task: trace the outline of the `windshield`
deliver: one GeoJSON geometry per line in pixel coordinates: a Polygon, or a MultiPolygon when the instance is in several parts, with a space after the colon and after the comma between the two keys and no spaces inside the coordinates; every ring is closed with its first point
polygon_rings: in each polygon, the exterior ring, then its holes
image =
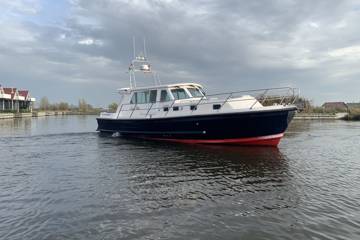
{"type": "Polygon", "coordinates": [[[171,92],[173,95],[175,100],[184,99],[189,98],[189,97],[185,90],[181,88],[176,88],[178,89],[172,89],[171,92]]]}
{"type": "Polygon", "coordinates": [[[187,89],[190,93],[192,96],[193,97],[203,97],[203,95],[199,89],[197,88],[187,88],[187,89]]]}
{"type": "Polygon", "coordinates": [[[167,90],[161,90],[160,101],[161,102],[165,102],[170,101],[170,98],[168,93],[167,90]]]}

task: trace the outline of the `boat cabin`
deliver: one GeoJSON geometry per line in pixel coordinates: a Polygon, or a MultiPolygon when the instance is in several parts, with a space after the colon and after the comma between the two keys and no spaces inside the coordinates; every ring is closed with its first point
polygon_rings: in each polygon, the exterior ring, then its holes
{"type": "Polygon", "coordinates": [[[253,96],[245,95],[238,97],[233,96],[233,93],[227,93],[222,99],[220,95],[206,95],[201,85],[194,83],[178,83],[180,84],[160,85],[148,87],[126,88],[118,89],[121,97],[117,111],[114,113],[101,113],[101,117],[105,118],[122,119],[156,118],[184,116],[191,115],[215,114],[221,112],[232,112],[238,109],[245,109],[262,107],[261,105],[253,96]]]}
{"type": "Polygon", "coordinates": [[[121,104],[129,104],[133,105],[144,104],[149,104],[169,102],[180,100],[198,100],[205,97],[205,93],[201,85],[193,83],[182,83],[180,84],[164,85],[160,86],[146,87],[135,88],[133,89],[125,88],[119,89],[119,94],[126,96],[122,98],[121,104]]]}

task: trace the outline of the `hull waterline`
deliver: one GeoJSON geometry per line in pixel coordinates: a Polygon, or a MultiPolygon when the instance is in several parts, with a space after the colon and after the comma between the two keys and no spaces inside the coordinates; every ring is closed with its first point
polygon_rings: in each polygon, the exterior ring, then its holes
{"type": "Polygon", "coordinates": [[[152,140],[165,141],[174,142],[188,144],[207,144],[228,145],[233,145],[254,146],[270,146],[277,147],[281,139],[284,135],[284,133],[280,133],[282,134],[277,134],[273,135],[256,137],[246,138],[242,138],[220,139],[203,139],[205,140],[199,139],[182,139],[160,138],[145,138],[148,139],[152,140]]]}

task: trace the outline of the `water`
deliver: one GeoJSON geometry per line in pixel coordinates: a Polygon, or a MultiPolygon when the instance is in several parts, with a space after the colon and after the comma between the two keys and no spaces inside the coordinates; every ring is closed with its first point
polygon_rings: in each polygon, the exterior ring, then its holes
{"type": "Polygon", "coordinates": [[[102,136],[95,132],[96,126],[95,116],[69,116],[0,121],[0,239],[208,239],[358,239],[360,235],[360,122],[328,121],[294,121],[278,149],[249,147],[199,146],[140,141],[102,136]]]}

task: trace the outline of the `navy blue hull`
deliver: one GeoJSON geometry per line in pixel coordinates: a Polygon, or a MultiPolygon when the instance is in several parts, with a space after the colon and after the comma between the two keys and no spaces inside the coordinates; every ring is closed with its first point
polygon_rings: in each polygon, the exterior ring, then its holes
{"type": "Polygon", "coordinates": [[[147,138],[171,140],[186,140],[194,143],[198,140],[206,141],[216,143],[223,140],[227,140],[231,141],[237,139],[254,139],[269,136],[277,136],[284,133],[293,117],[296,111],[296,107],[283,108],[285,109],[257,111],[238,113],[230,113],[207,115],[166,118],[156,119],[108,119],[98,118],[98,131],[105,132],[119,132],[121,135],[147,138]]]}

